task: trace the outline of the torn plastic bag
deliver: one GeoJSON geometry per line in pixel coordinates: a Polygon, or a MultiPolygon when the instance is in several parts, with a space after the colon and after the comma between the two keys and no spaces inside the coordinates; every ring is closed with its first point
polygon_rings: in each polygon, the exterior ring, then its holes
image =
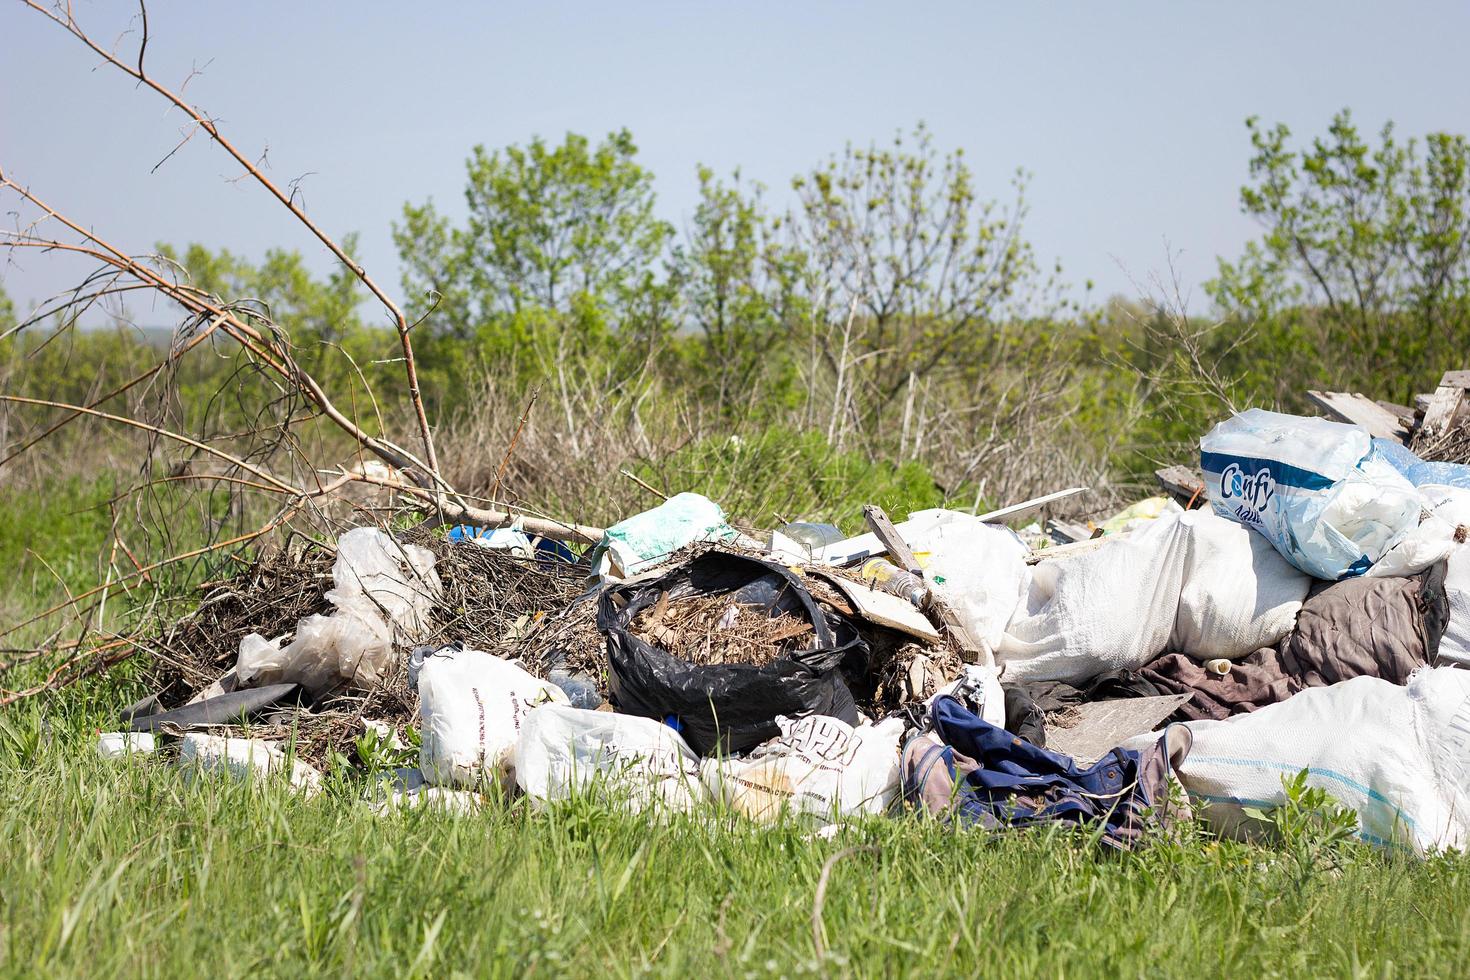
{"type": "Polygon", "coordinates": [[[1331,581],[1362,574],[1402,537],[1417,526],[1424,499],[1390,461],[1374,450],[1367,431],[1356,426],[1253,409],[1218,424],[1201,439],[1201,464],[1211,505],[1220,515],[1244,524],[1264,535],[1289,561],[1308,574],[1331,581]]]}
{"type": "Polygon", "coordinates": [[[268,640],[257,633],[242,638],[235,672],[240,686],[252,687],[285,682],[299,683],[315,697],[345,684],[367,690],[381,683],[393,661],[395,648],[418,642],[429,628],[431,608],[441,589],[433,553],[423,547],[401,543],[374,527],[359,527],[346,532],[338,540],[333,572],[334,587],[324,596],[336,609],[329,615],[311,615],[299,621],[293,641],[286,645],[286,636],[268,640]]]}
{"type": "Polygon", "coordinates": [[[313,795],[320,791],[323,777],[320,772],[302,760],[290,757],[280,746],[257,739],[214,736],[201,733],[188,733],[181,740],[178,763],[189,782],[206,773],[223,773],[238,781],[263,783],[276,774],[284,774],[292,787],[313,795]]]}
{"type": "Polygon", "coordinates": [[[475,787],[486,782],[510,783],[513,750],[525,718],[534,706],[548,702],[567,703],[567,698],[560,688],[530,674],[516,664],[484,652],[453,645],[437,649],[419,648],[413,652],[409,667],[409,683],[420,694],[420,768],[430,784],[475,787]]]}
{"type": "Polygon", "coordinates": [[[804,814],[826,819],[883,814],[900,794],[898,746],[904,731],[904,719],[897,717],[855,727],[839,719],[811,714],[801,719],[777,718],[782,735],[757,747],[745,758],[708,758],[703,764],[703,777],[713,796],[749,818],[770,823],[786,815],[804,814]]]}
{"type": "Polygon", "coordinates": [[[621,521],[606,529],[602,540],[590,554],[594,576],[605,581],[623,581],[654,565],[691,543],[733,541],[739,534],[726,522],[724,513],[718,504],[697,493],[683,492],[669,498],[657,507],[621,521]]]}
{"type": "Polygon", "coordinates": [[[606,638],[609,662],[608,682],[612,700],[620,711],[660,720],[674,716],[689,745],[699,754],[745,751],[781,734],[776,717],[824,713],[855,725],[858,720],[855,704],[838,668],[847,654],[866,659],[866,645],[850,624],[836,616],[830,624],[799,578],[785,566],[725,552],[711,550],[654,581],[604,590],[598,600],[597,625],[606,638]],[[763,665],[743,664],[697,665],[684,661],[634,635],[629,628],[634,619],[666,592],[674,600],[699,595],[734,593],[749,586],[746,596],[772,610],[792,610],[813,624],[813,647],[763,665]],[[771,581],[781,585],[772,593],[771,581]]]}
{"type": "Polygon", "coordinates": [[[527,714],[514,753],[515,780],[523,792],[537,801],[562,800],[582,792],[637,813],[653,806],[687,812],[708,798],[700,780],[699,759],[671,727],[649,718],[549,704],[535,708],[527,714]]]}

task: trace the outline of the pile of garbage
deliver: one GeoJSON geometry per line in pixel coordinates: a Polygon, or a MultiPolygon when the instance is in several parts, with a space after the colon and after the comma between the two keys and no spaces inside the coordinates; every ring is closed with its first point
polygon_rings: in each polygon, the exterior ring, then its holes
{"type": "Polygon", "coordinates": [[[262,558],[246,576],[211,587],[196,611],[149,644],[158,665],[158,694],[124,711],[124,731],[101,735],[99,747],[112,756],[167,747],[189,776],[214,769],[248,779],[279,777],[315,793],[331,768],[349,765],[381,775],[367,796],[379,808],[431,805],[470,810],[512,794],[543,804],[581,794],[640,811],[686,811],[717,804],[760,821],[794,818],[823,823],[910,808],[959,826],[1077,825],[1112,847],[1132,848],[1174,820],[1198,818],[1223,835],[1258,833],[1260,809],[1284,802],[1283,779],[1301,772],[1356,814],[1363,839],[1425,853],[1470,843],[1470,670],[1470,464],[1426,463],[1402,444],[1351,424],[1251,410],[1224,421],[1201,438],[1197,485],[1187,499],[1150,498],[1083,531],[1042,517],[1017,533],[996,520],[1025,521],[1072,490],[980,516],[940,509],[917,512],[895,525],[875,506],[866,509],[870,532],[849,538],[830,525],[794,522],[757,540],[732,528],[717,503],[688,492],[613,526],[586,555],[513,529],[392,532],[368,526],[262,558]]]}

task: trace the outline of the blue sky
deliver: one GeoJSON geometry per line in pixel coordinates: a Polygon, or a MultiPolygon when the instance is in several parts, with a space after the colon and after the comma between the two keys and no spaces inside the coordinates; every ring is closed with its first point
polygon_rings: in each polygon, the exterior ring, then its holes
{"type": "MultiPolygon", "coordinates": [[[[330,231],[362,233],[361,259],[379,279],[398,285],[390,227],[404,201],[431,198],[452,214],[460,208],[464,160],[471,148],[629,127],[656,175],[662,215],[682,226],[694,202],[698,163],[765,183],[783,204],[790,178],[851,142],[881,140],[924,119],[940,147],[964,147],[982,195],[1005,198],[1017,166],[1031,172],[1028,236],[1043,259],[1059,259],[1069,282],[1095,281],[1099,298],[1161,273],[1170,250],[1197,309],[1217,254],[1234,255],[1257,230],[1237,207],[1251,149],[1242,120],[1253,113],[1313,135],[1344,105],[1369,129],[1391,117],[1404,135],[1442,129],[1470,133],[1470,76],[1462,48],[1470,32],[1470,3],[1135,3],[623,3],[463,4],[218,2],[151,0],[150,70],[172,84],[206,64],[187,90],[248,153],[268,153],[272,176],[283,182],[302,174],[306,207],[330,231]]],[[[157,171],[148,172],[177,142],[181,119],[96,61],[73,40],[15,3],[0,6],[0,164],[51,202],[132,251],[193,240],[256,258],[273,244],[300,249],[322,271],[325,252],[257,189],[240,182],[221,152],[197,138],[157,171]]],[[[74,284],[81,269],[64,261],[29,254],[0,269],[5,288],[22,304],[74,284]]],[[[129,25],[128,4],[77,2],[78,18],[110,41],[129,25]]]]}

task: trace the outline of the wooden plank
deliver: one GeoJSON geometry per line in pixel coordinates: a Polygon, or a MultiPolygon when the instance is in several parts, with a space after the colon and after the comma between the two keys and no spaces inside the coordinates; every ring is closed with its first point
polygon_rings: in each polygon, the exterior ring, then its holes
{"type": "Polygon", "coordinates": [[[1330,417],[1336,420],[1360,426],[1368,431],[1371,436],[1401,442],[1407,434],[1404,430],[1398,416],[1390,412],[1363,394],[1346,392],[1328,392],[1308,390],[1307,397],[1330,417]]]}
{"type": "Polygon", "coordinates": [[[1016,519],[1033,513],[1049,505],[1087,491],[1088,487],[1073,487],[1028,500],[1002,508],[978,515],[978,519],[987,523],[997,523],[1016,519]]]}
{"type": "Polygon", "coordinates": [[[1082,525],[1053,519],[1047,522],[1046,532],[1054,539],[1063,544],[1089,540],[1095,536],[1094,531],[1082,525]]]}
{"type": "Polygon", "coordinates": [[[883,545],[890,557],[896,565],[915,574],[922,574],[922,570],[909,547],[895,528],[883,509],[875,505],[864,505],[863,510],[865,519],[870,529],[883,545]]]}
{"type": "Polygon", "coordinates": [[[920,611],[907,600],[839,576],[822,574],[814,570],[812,574],[817,574],[830,583],[850,601],[856,615],[878,625],[888,627],[931,643],[939,643],[941,634],[920,611]]]}
{"type": "MultiPolygon", "coordinates": [[[[971,634],[941,595],[931,585],[926,603],[926,610],[943,625],[959,650],[962,659],[967,662],[993,664],[993,655],[978,638],[971,634]]],[[[865,505],[863,509],[865,518],[873,534],[881,543],[894,563],[922,577],[923,573],[910,548],[881,508],[875,505],[865,505]]]]}
{"type": "Polygon", "coordinates": [[[1036,564],[1044,560],[1071,557],[1091,551],[1110,543],[1128,538],[1132,532],[1124,532],[1118,534],[1044,548],[1032,551],[1025,559],[1027,564],[1036,564]]]}
{"type": "Polygon", "coordinates": [[[1065,715],[1066,725],[1048,721],[1045,727],[1047,749],[1073,758],[1080,767],[1091,764],[1124,741],[1136,735],[1153,731],[1192,695],[1186,693],[1080,703],[1065,715]]]}
{"type": "Polygon", "coordinates": [[[1454,370],[1445,372],[1439,384],[1440,387],[1457,387],[1465,389],[1470,389],[1470,370],[1454,370]]]}
{"type": "Polygon", "coordinates": [[[1466,386],[1459,384],[1460,380],[1470,372],[1453,371],[1445,373],[1440,385],[1431,397],[1417,438],[1422,441],[1432,440],[1446,432],[1455,425],[1462,410],[1467,404],[1466,386]]]}
{"type": "Polygon", "coordinates": [[[1204,482],[1198,472],[1188,467],[1176,465],[1157,470],[1155,475],[1162,488],[1184,507],[1203,507],[1208,500],[1204,482]]]}

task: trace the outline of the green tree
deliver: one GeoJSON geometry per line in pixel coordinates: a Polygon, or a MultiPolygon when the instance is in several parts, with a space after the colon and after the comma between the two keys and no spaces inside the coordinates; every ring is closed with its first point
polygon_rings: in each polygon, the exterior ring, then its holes
{"type": "Polygon", "coordinates": [[[686,321],[700,339],[692,363],[708,397],[725,412],[755,408],[755,402],[785,398],[792,378],[789,340],[808,318],[808,300],[802,288],[806,256],[785,237],[783,223],[765,211],[759,185],[746,192],[737,170],[729,184],[719,181],[707,167],[698,170],[700,196],[681,246],[675,250],[673,265],[686,321]]]}
{"type": "Polygon", "coordinates": [[[1023,176],[1016,176],[1016,196],[1009,209],[978,197],[961,150],[939,154],[926,127],[920,125],[908,140],[899,134],[890,147],[849,148],[793,183],[801,204],[795,227],[799,242],[810,253],[813,297],[823,309],[816,346],[837,385],[828,432],[841,432],[840,416],[852,416],[870,430],[902,395],[911,399],[917,384],[932,380],[971,384],[971,398],[984,399],[986,384],[1001,379],[1018,348],[1007,328],[1023,325],[1049,291],[1020,228],[1026,210],[1023,176]]]}
{"type": "Polygon", "coordinates": [[[441,332],[465,339],[490,324],[514,334],[551,323],[572,326],[584,334],[604,334],[617,329],[646,331],[667,322],[669,298],[658,268],[674,229],[654,216],[653,175],[636,162],[637,148],[630,133],[622,129],[593,147],[585,137],[569,133],[558,147],[536,137],[526,147],[512,146],[491,152],[478,145],[467,162],[466,224],[457,228],[430,203],[404,206],[403,221],[394,225],[394,236],[404,267],[404,290],[434,308],[426,323],[441,332]]]}
{"type": "Polygon", "coordinates": [[[1402,399],[1432,383],[1451,361],[1458,362],[1470,346],[1470,145],[1463,136],[1434,132],[1423,141],[1397,141],[1391,122],[1382,128],[1375,147],[1363,138],[1346,109],[1307,148],[1293,148],[1287,126],[1264,127],[1255,117],[1247,121],[1255,154],[1250,162],[1250,181],[1241,191],[1242,210],[1262,224],[1265,233],[1234,262],[1222,260],[1210,291],[1224,312],[1253,327],[1260,339],[1253,352],[1284,387],[1295,387],[1305,378],[1278,369],[1284,363],[1300,364],[1316,383],[1383,389],[1394,382],[1402,399]]]}

